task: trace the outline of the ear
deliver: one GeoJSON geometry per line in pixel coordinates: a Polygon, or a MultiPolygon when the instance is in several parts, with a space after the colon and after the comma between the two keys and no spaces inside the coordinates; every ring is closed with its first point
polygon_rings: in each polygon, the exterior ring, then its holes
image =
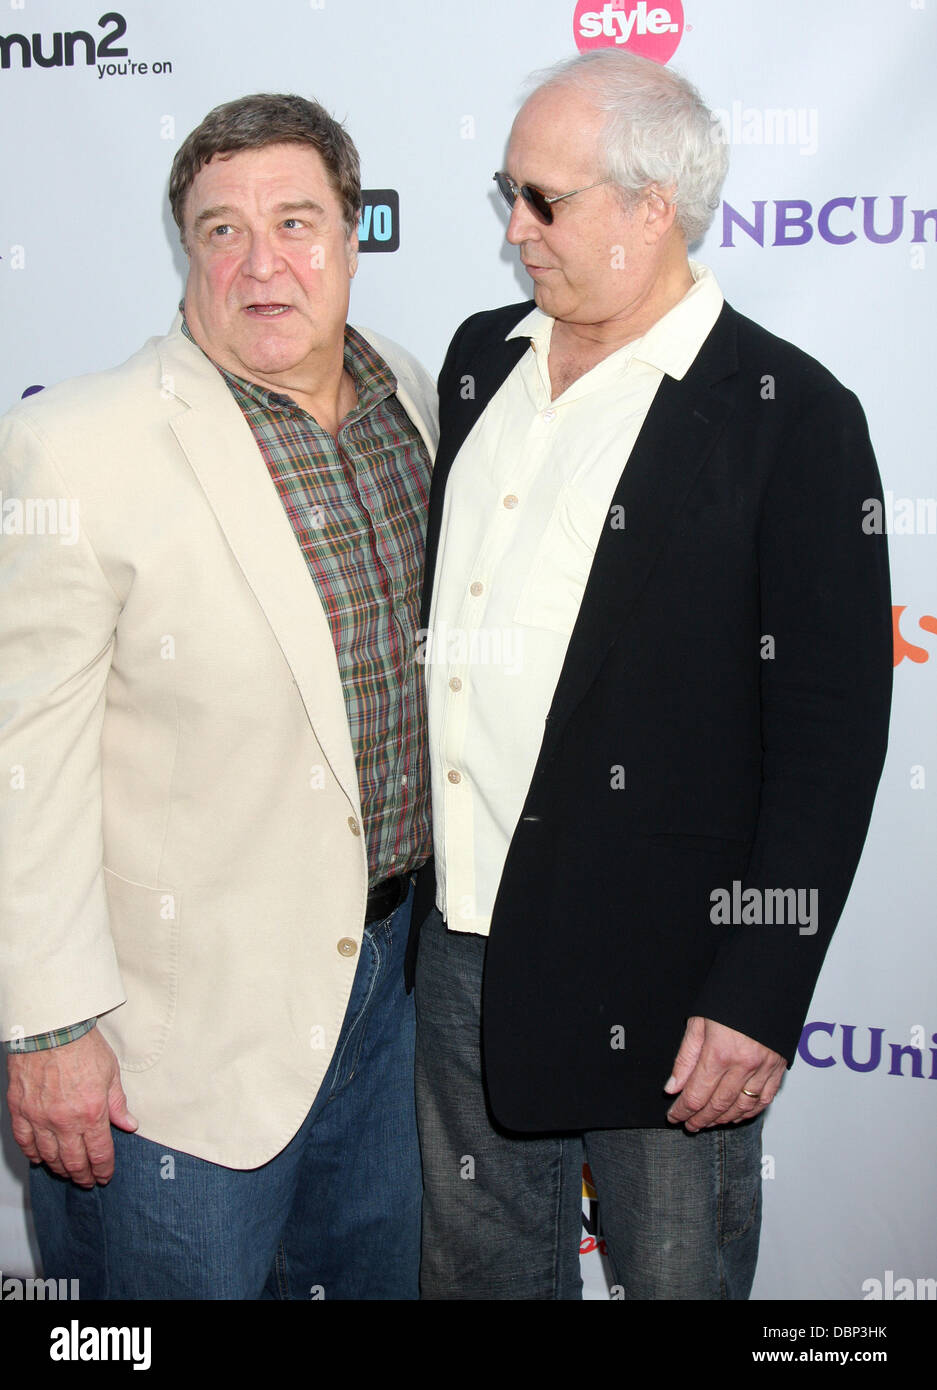
{"type": "Polygon", "coordinates": [[[349,275],[350,279],[354,278],[358,266],[359,246],[359,241],[356,229],[347,239],[347,251],[349,275]]]}
{"type": "Polygon", "coordinates": [[[647,240],[651,242],[659,241],[671,231],[676,219],[676,209],[675,188],[662,189],[652,186],[646,190],[644,206],[645,212],[645,235],[647,240]]]}

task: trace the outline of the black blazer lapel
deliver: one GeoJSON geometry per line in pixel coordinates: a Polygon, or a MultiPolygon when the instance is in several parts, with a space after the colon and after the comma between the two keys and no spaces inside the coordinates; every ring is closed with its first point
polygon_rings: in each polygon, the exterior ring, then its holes
{"type": "Polygon", "coordinates": [[[629,611],[639,596],[693,484],[733,410],[732,390],[718,389],[718,383],[737,372],[737,331],[734,312],[726,306],[683,381],[665,375],[617,486],[590,573],[547,720],[538,766],[548,757],[554,741],[595,678],[609,650],[625,629],[629,611]]]}

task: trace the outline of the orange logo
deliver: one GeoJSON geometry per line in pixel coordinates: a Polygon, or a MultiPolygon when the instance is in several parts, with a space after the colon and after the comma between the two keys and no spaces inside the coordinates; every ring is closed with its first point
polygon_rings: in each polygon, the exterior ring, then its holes
{"type": "MultiPolygon", "coordinates": [[[[900,629],[900,619],[906,608],[906,605],[892,607],[894,652],[893,665],[897,666],[906,658],[917,664],[927,662],[930,654],[926,649],[908,642],[902,635],[900,629]]],[[[924,631],[937,635],[937,617],[925,614],[918,620],[918,627],[924,631]]]]}

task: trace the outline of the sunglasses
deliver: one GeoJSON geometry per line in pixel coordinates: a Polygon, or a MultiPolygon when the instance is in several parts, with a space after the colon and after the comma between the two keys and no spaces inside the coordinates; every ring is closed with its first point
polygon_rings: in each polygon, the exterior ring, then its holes
{"type": "Polygon", "coordinates": [[[509,208],[513,212],[517,197],[521,196],[538,218],[546,225],[552,224],[554,217],[551,204],[564,200],[584,191],[607,184],[610,181],[602,181],[559,195],[548,197],[540,190],[528,184],[518,186],[506,172],[501,171],[494,173],[493,178],[502,197],[509,208]]]}

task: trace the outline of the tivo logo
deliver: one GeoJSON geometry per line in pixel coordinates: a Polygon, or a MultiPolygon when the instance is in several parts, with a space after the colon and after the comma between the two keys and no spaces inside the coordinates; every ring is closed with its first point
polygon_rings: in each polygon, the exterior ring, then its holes
{"type": "Polygon", "coordinates": [[[359,250],[363,252],[393,252],[399,248],[399,196],[397,191],[392,189],[369,190],[362,189],[362,207],[358,225],[359,250]]]}

